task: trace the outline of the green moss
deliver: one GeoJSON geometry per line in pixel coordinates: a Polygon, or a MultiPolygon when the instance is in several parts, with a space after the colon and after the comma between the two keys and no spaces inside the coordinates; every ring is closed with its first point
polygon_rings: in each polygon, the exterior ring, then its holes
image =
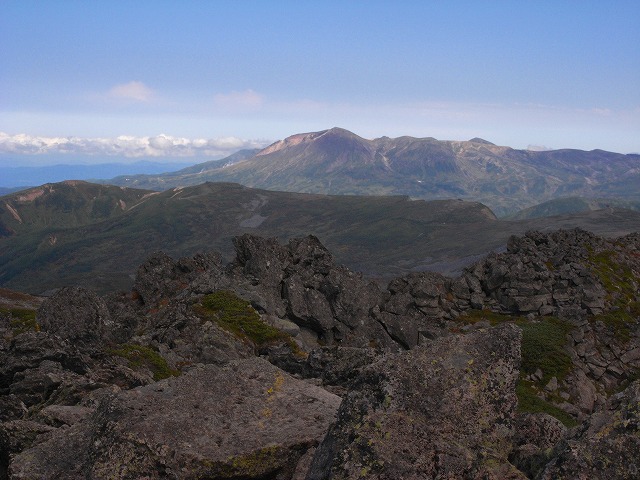
{"type": "Polygon", "coordinates": [[[546,384],[554,376],[561,382],[572,369],[572,361],[565,349],[568,334],[572,328],[571,324],[555,317],[545,317],[536,323],[523,320],[516,322],[523,332],[521,351],[522,351],[522,359],[521,370],[526,374],[532,374],[539,368],[543,373],[543,377],[540,382],[541,386],[546,384]]]}
{"type": "Polygon", "coordinates": [[[516,392],[518,399],[518,409],[520,412],[535,413],[546,413],[560,420],[565,426],[570,427],[576,426],[578,423],[573,417],[566,412],[552,404],[538,397],[534,385],[530,382],[520,378],[516,386],[516,392]]]}
{"type": "Polygon", "coordinates": [[[129,344],[124,344],[118,348],[108,350],[107,353],[125,358],[129,361],[130,368],[135,368],[146,367],[152,372],[154,380],[158,381],[172,376],[179,376],[180,372],[169,367],[165,359],[157,352],[151,348],[139,345],[129,344]]]}
{"type": "Polygon", "coordinates": [[[590,251],[589,260],[591,269],[603,285],[607,293],[607,299],[613,307],[610,311],[591,317],[592,322],[600,321],[614,331],[617,339],[626,342],[631,338],[633,328],[632,324],[637,322],[640,315],[640,302],[636,300],[637,285],[632,271],[629,266],[622,264],[617,260],[615,251],[606,250],[596,253],[590,251]]]}
{"type": "Polygon", "coordinates": [[[0,308],[0,314],[10,317],[10,326],[12,330],[12,334],[15,336],[28,331],[40,331],[40,326],[36,320],[36,311],[31,309],[17,308],[0,308]]]}
{"type": "Polygon", "coordinates": [[[483,321],[489,322],[492,326],[509,321],[513,321],[515,317],[508,315],[499,314],[487,309],[477,310],[479,309],[471,309],[466,311],[458,317],[458,320],[464,323],[473,324],[483,321]]]}
{"type": "Polygon", "coordinates": [[[264,322],[259,315],[248,302],[240,298],[231,291],[221,290],[206,296],[195,310],[202,317],[214,321],[224,329],[243,339],[252,342],[258,349],[279,342],[286,342],[295,354],[304,355],[289,335],[264,322]]]}
{"type": "Polygon", "coordinates": [[[589,258],[591,268],[594,273],[602,283],[610,297],[617,297],[626,303],[633,300],[635,296],[636,290],[633,273],[629,266],[620,263],[616,258],[616,252],[611,250],[606,250],[596,253],[590,253],[589,258]]]}

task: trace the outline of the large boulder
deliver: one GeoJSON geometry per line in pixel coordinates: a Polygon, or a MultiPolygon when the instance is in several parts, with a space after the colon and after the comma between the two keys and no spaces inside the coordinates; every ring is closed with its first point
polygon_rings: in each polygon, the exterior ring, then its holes
{"type": "Polygon", "coordinates": [[[512,421],[516,404],[515,385],[519,372],[521,332],[511,324],[489,330],[482,330],[466,335],[443,337],[407,352],[388,355],[364,370],[353,389],[345,398],[338,413],[338,420],[316,452],[307,478],[311,480],[372,478],[376,479],[461,478],[526,478],[506,460],[512,444],[512,421]]]}
{"type": "Polygon", "coordinates": [[[104,334],[111,329],[114,323],[104,300],[92,291],[79,287],[65,287],[58,291],[55,295],[43,302],[37,314],[37,321],[42,330],[80,346],[90,345],[100,341],[104,334]]]}
{"type": "Polygon", "coordinates": [[[120,393],[104,399],[93,416],[68,428],[60,429],[47,440],[15,456],[9,469],[12,479],[46,479],[109,478],[113,479],[162,478],[196,479],[201,478],[233,479],[292,478],[301,456],[320,442],[334,418],[341,399],[320,388],[295,379],[262,359],[253,358],[231,362],[223,367],[209,365],[192,369],[182,376],[120,393]]]}

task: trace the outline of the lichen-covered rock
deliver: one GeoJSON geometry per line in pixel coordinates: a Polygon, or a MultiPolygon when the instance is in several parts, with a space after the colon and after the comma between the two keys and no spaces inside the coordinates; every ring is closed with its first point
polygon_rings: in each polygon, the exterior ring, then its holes
{"type": "Polygon", "coordinates": [[[12,340],[8,349],[0,354],[0,388],[8,389],[13,382],[16,375],[31,369],[38,369],[44,361],[50,361],[59,364],[65,369],[78,374],[84,374],[87,370],[87,359],[82,356],[75,347],[67,342],[45,332],[26,332],[17,336],[12,340]]]}
{"type": "Polygon", "coordinates": [[[490,255],[473,266],[466,269],[463,275],[469,285],[471,294],[481,294],[485,305],[510,313],[545,315],[551,314],[569,317],[600,314],[610,309],[630,304],[638,294],[638,283],[633,280],[633,271],[640,271],[640,261],[634,253],[634,236],[629,236],[617,241],[607,240],[580,229],[544,233],[533,231],[521,236],[514,236],[509,239],[506,252],[490,255]]]}
{"type": "Polygon", "coordinates": [[[341,399],[324,390],[292,377],[262,359],[254,358],[229,363],[224,368],[211,365],[193,369],[181,376],[131,390],[106,398],[93,416],[53,435],[49,439],[14,457],[10,467],[12,479],[34,478],[51,479],[80,478],[78,471],[91,478],[133,479],[142,478],[174,478],[187,479],[210,478],[291,478],[302,455],[309,449],[317,445],[334,419],[341,399]]]}
{"type": "Polygon", "coordinates": [[[556,418],[544,413],[530,413],[517,416],[514,423],[514,447],[508,459],[518,468],[531,478],[535,478],[550,460],[553,449],[560,441],[564,439],[567,433],[566,427],[556,418]]]}
{"type": "Polygon", "coordinates": [[[389,355],[362,371],[361,377],[341,405],[337,422],[317,450],[308,476],[309,480],[372,478],[376,479],[459,478],[526,478],[508,462],[506,457],[511,448],[512,421],[516,404],[515,386],[520,360],[520,330],[512,324],[458,336],[443,337],[404,353],[389,355]]]}
{"type": "Polygon", "coordinates": [[[223,364],[229,361],[253,356],[254,352],[251,346],[237,337],[221,328],[214,322],[206,320],[198,316],[191,305],[179,302],[169,305],[155,315],[149,326],[150,336],[153,343],[158,346],[173,364],[194,364],[199,363],[210,364],[223,364]]]}
{"type": "Polygon", "coordinates": [[[547,480],[562,478],[589,479],[636,479],[640,477],[640,381],[636,381],[622,392],[611,397],[603,410],[592,415],[579,429],[573,437],[561,443],[557,449],[555,458],[548,464],[540,478],[547,480]]]}
{"type": "Polygon", "coordinates": [[[113,321],[105,302],[95,292],[79,287],[66,287],[59,290],[55,295],[44,301],[37,313],[37,320],[42,330],[80,346],[91,345],[101,340],[102,336],[113,326],[113,321]]]}
{"type": "Polygon", "coordinates": [[[379,308],[374,310],[374,316],[381,323],[392,338],[405,349],[410,349],[419,344],[422,338],[435,338],[444,332],[444,318],[451,318],[450,312],[454,307],[450,300],[451,296],[451,280],[439,274],[430,272],[422,272],[409,274],[391,281],[387,287],[388,293],[384,301],[379,308]]]}

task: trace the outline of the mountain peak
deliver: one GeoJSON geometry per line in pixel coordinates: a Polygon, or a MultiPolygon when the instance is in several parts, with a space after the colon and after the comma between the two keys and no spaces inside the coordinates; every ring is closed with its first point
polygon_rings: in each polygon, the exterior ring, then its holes
{"type": "Polygon", "coordinates": [[[360,139],[360,137],[344,128],[334,127],[330,129],[317,132],[312,132],[297,134],[288,137],[283,140],[278,141],[265,148],[256,154],[256,156],[261,156],[269,154],[304,143],[308,143],[325,136],[336,138],[355,139],[360,139]]]}
{"type": "Polygon", "coordinates": [[[475,137],[471,139],[470,138],[469,142],[474,143],[478,143],[495,146],[495,144],[484,139],[477,137],[475,137]]]}

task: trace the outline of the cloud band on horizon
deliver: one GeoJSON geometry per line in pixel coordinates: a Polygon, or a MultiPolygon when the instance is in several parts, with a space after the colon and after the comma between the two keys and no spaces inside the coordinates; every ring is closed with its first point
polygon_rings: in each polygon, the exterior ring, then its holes
{"type": "Polygon", "coordinates": [[[141,157],[193,157],[198,156],[217,157],[229,154],[242,149],[261,148],[271,142],[264,140],[248,140],[235,137],[224,137],[209,139],[200,138],[192,139],[161,134],[156,136],[121,136],[109,138],[55,137],[34,136],[26,134],[11,135],[0,131],[0,154],[34,155],[57,154],[70,154],[115,156],[132,158],[141,157]]]}

